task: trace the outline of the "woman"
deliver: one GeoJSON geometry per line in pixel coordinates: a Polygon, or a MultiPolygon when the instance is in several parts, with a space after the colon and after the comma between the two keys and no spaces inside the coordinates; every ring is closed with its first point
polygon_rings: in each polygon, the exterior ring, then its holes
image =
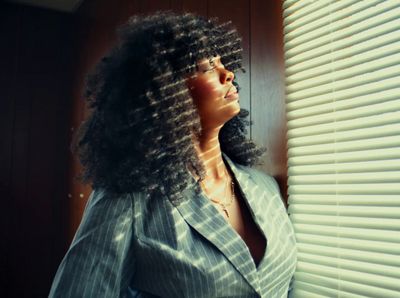
{"type": "Polygon", "coordinates": [[[57,272],[50,293],[52,297],[286,297],[296,262],[296,250],[293,230],[273,178],[251,167],[259,162],[263,151],[245,137],[248,112],[240,109],[234,71],[242,69],[240,38],[230,23],[217,25],[215,21],[188,14],[181,15],[165,12],[146,17],[133,17],[121,31],[121,42],[101,62],[88,80],[86,96],[92,110],[91,116],[81,128],[76,147],[84,167],[83,181],[92,183],[93,191],[86,206],[82,221],[70,247],[57,272]]]}

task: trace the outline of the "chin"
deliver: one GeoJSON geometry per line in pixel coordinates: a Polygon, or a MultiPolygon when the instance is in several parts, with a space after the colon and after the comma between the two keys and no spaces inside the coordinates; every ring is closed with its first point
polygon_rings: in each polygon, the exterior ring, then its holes
{"type": "Polygon", "coordinates": [[[229,119],[226,121],[228,121],[239,114],[241,109],[239,104],[238,101],[237,101],[230,103],[227,107],[226,113],[227,117],[229,114],[229,119]]]}
{"type": "Polygon", "coordinates": [[[235,114],[235,116],[240,113],[240,109],[241,109],[240,107],[239,100],[234,101],[236,102],[232,102],[232,109],[234,110],[235,114]]]}

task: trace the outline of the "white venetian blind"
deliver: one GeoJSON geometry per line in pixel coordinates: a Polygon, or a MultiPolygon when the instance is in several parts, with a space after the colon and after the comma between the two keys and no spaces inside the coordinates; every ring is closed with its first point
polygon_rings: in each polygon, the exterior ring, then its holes
{"type": "Polygon", "coordinates": [[[286,0],[283,5],[285,50],[287,115],[288,121],[288,157],[289,213],[294,226],[298,243],[298,261],[291,297],[387,297],[400,298],[400,1],[349,0],[333,1],[328,0],[308,1],[286,0]]]}

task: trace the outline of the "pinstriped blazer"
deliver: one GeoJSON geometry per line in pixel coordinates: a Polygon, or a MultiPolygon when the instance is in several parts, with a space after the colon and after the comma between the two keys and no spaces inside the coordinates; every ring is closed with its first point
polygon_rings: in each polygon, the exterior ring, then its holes
{"type": "Polygon", "coordinates": [[[116,198],[111,194],[101,190],[94,190],[89,199],[80,225],[69,249],[59,267],[50,290],[50,297],[200,297],[208,298],[217,297],[287,297],[297,260],[296,242],[293,228],[281,199],[278,186],[274,179],[258,170],[233,163],[227,155],[223,154],[224,161],[230,169],[255,222],[267,240],[266,251],[260,263],[256,266],[248,248],[243,240],[206,197],[202,194],[196,195],[192,187],[188,187],[183,194],[189,199],[175,208],[168,200],[149,200],[143,193],[135,193],[116,198]]]}

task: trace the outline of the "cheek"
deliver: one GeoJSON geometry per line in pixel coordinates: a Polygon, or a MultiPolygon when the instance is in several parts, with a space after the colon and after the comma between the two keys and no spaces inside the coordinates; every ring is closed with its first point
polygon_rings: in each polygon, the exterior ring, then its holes
{"type": "Polygon", "coordinates": [[[192,95],[195,102],[199,102],[200,103],[209,100],[209,98],[212,98],[212,89],[207,87],[204,87],[204,86],[200,88],[195,88],[197,89],[193,90],[192,95]]]}
{"type": "Polygon", "coordinates": [[[203,113],[206,107],[207,100],[206,98],[207,94],[204,90],[204,89],[195,90],[191,91],[191,95],[193,99],[193,101],[200,115],[203,113]]]}
{"type": "Polygon", "coordinates": [[[220,87],[212,82],[208,81],[209,82],[199,82],[201,83],[195,85],[194,87],[195,87],[192,92],[192,96],[193,96],[195,101],[213,101],[217,100],[222,96],[223,98],[223,93],[220,87]]]}

